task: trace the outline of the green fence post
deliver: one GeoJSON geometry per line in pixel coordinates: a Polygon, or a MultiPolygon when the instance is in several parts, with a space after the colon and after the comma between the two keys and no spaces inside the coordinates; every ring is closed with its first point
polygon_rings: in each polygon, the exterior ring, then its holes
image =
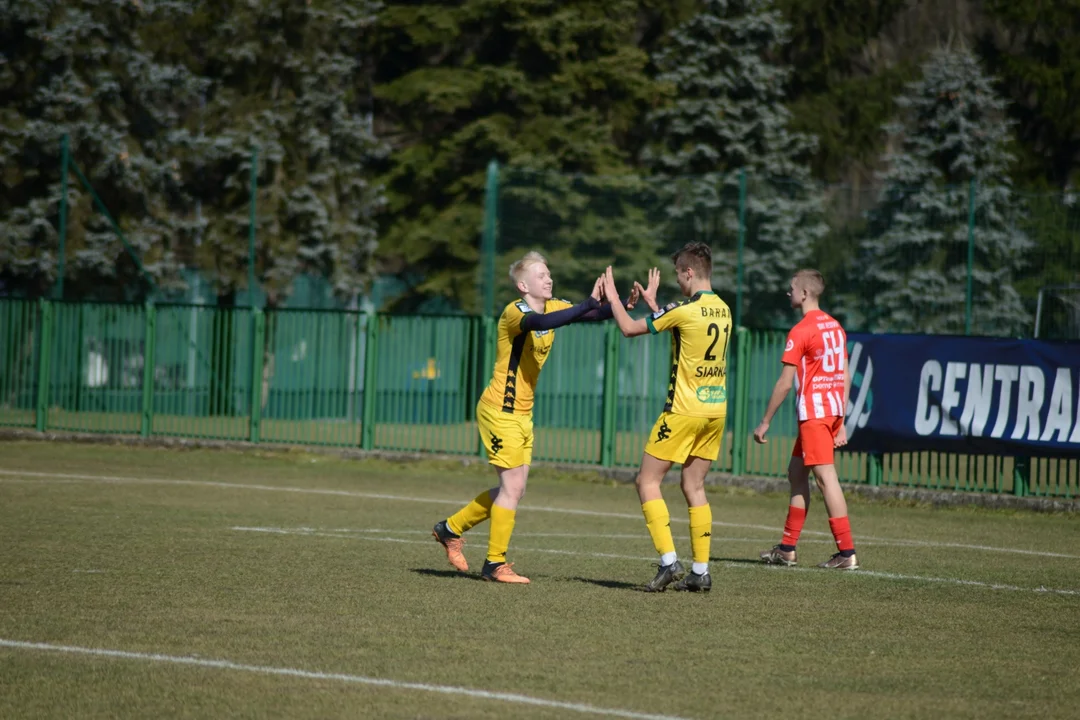
{"type": "Polygon", "coordinates": [[[123,233],[120,227],[81,170],[77,163],[71,162],[70,166],[77,178],[89,194],[100,212],[108,221],[117,237],[121,240],[127,253],[131,257],[140,273],[148,283],[152,292],[156,292],[157,286],[151,275],[146,271],[140,258],[123,233]]]}
{"type": "Polygon", "coordinates": [[[482,259],[483,306],[482,311],[484,317],[491,317],[494,312],[494,286],[495,282],[494,259],[496,247],[499,181],[499,166],[497,160],[491,160],[488,166],[486,183],[481,255],[482,259]]]}
{"type": "Polygon", "coordinates": [[[66,252],[66,240],[68,205],[68,181],[70,156],[69,137],[66,133],[62,136],[61,151],[61,191],[59,225],[58,234],[59,238],[58,271],[55,298],[59,300],[63,299],[66,252]]]}
{"type": "Polygon", "coordinates": [[[618,381],[618,355],[620,332],[615,323],[606,323],[605,328],[605,344],[604,377],[602,403],[601,450],[600,464],[606,467],[611,467],[614,463],[617,429],[618,381]]]}
{"type": "Polygon", "coordinates": [[[867,483],[871,486],[881,486],[883,479],[883,455],[879,453],[869,453],[867,456],[867,483]]]}
{"type": "Polygon", "coordinates": [[[735,334],[736,361],[734,367],[734,405],[732,417],[732,474],[737,476],[744,475],[746,471],[746,445],[749,433],[749,381],[750,331],[744,327],[737,327],[735,334]]]}
{"type": "Polygon", "coordinates": [[[476,420],[475,413],[475,404],[477,400],[477,393],[476,389],[478,370],[477,366],[479,349],[478,338],[480,322],[479,316],[469,318],[465,363],[465,375],[462,383],[464,408],[463,409],[465,422],[472,422],[476,420]]]}
{"type": "MultiPolygon", "coordinates": [[[[479,375],[480,381],[479,391],[483,392],[482,388],[486,388],[485,378],[489,378],[495,363],[496,324],[495,319],[490,315],[486,315],[481,318],[478,346],[480,359],[479,375]]],[[[486,448],[481,440],[479,433],[477,433],[477,453],[480,457],[487,458],[486,448]]]]}
{"type": "Polygon", "coordinates": [[[250,416],[249,441],[253,443],[260,443],[262,393],[264,368],[266,317],[263,311],[253,306],[252,311],[252,346],[251,379],[250,416]]]}
{"type": "Polygon", "coordinates": [[[1023,497],[1030,494],[1030,458],[1026,457],[1014,457],[1013,484],[1013,495],[1019,497],[1023,497]]]}
{"type": "Polygon", "coordinates": [[[141,422],[141,437],[150,437],[152,430],[154,387],[154,372],[156,361],[156,309],[154,303],[148,300],[145,304],[145,320],[143,366],[143,388],[141,422]]]}
{"type": "Polygon", "coordinates": [[[976,198],[976,190],[977,182],[974,177],[970,179],[969,192],[969,204],[967,250],[966,288],[965,301],[965,335],[971,335],[973,295],[973,279],[974,257],[976,198]]]}
{"type": "Polygon", "coordinates": [[[50,385],[51,375],[50,366],[53,329],[53,304],[43,298],[39,302],[38,351],[36,421],[36,431],[43,432],[47,429],[48,406],[50,398],[50,385]]]}
{"type": "Polygon", "coordinates": [[[371,312],[367,317],[367,324],[365,334],[365,346],[363,376],[364,380],[364,390],[361,423],[361,448],[365,450],[374,449],[375,431],[376,393],[377,376],[377,360],[378,316],[371,312]]]}
{"type": "Polygon", "coordinates": [[[248,258],[248,279],[249,307],[255,308],[255,255],[257,196],[257,167],[258,151],[257,146],[253,146],[251,157],[250,184],[250,194],[248,258]]]}
{"type": "Polygon", "coordinates": [[[736,327],[740,327],[742,316],[744,266],[743,258],[746,224],[745,219],[747,195],[746,173],[744,169],[739,169],[738,219],[737,248],[736,285],[736,297],[734,323],[736,327]]]}

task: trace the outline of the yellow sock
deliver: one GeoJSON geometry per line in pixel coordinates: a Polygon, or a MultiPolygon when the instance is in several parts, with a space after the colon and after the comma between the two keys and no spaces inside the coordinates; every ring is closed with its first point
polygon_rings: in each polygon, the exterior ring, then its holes
{"type": "Polygon", "coordinates": [[[493,502],[489,491],[485,490],[459,511],[447,519],[447,524],[450,530],[456,534],[460,535],[491,516],[493,502]]]}
{"type": "Polygon", "coordinates": [[[642,509],[648,530],[658,553],[662,555],[675,552],[675,546],[670,527],[670,516],[664,500],[659,499],[646,502],[642,505],[642,509]]]}
{"type": "Polygon", "coordinates": [[[710,557],[712,517],[711,508],[709,504],[695,507],[689,507],[689,514],[690,532],[693,562],[698,563],[707,563],[710,557]]]}
{"type": "Polygon", "coordinates": [[[488,562],[499,563],[505,562],[508,548],[515,522],[516,511],[493,505],[490,510],[491,522],[487,558],[488,562]]]}

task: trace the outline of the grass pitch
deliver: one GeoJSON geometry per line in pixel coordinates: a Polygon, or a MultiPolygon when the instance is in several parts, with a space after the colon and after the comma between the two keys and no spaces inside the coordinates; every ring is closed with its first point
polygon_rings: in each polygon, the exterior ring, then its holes
{"type": "MultiPolygon", "coordinates": [[[[714,519],[711,595],[639,592],[654,571],[655,556],[632,488],[535,469],[515,530],[510,556],[532,586],[498,586],[450,569],[429,528],[492,482],[493,472],[456,463],[357,461],[288,452],[173,451],[41,443],[0,443],[0,717],[269,717],[459,718],[674,717],[1073,718],[1080,698],[1080,517],[851,502],[852,522],[863,572],[764,568],[753,559],[777,540],[787,498],[727,490],[711,491],[714,519]]],[[[799,551],[805,568],[834,551],[822,505],[817,497],[799,551]]],[[[685,505],[677,487],[665,488],[680,554],[689,557],[685,505]]],[[[484,559],[486,525],[467,535],[466,556],[476,572],[484,559]]]]}

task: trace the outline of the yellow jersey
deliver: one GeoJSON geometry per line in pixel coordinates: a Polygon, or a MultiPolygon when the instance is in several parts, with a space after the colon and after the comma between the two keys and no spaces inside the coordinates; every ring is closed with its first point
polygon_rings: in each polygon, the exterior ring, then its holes
{"type": "MultiPolygon", "coordinates": [[[[530,414],[533,406],[535,390],[540,372],[546,361],[554,340],[554,330],[522,331],[522,325],[526,316],[533,311],[523,299],[511,302],[504,309],[499,319],[497,335],[496,358],[491,381],[481,397],[481,401],[501,410],[505,413],[530,414]]],[[[566,309],[575,306],[564,300],[552,299],[545,302],[545,313],[566,309]]]]}
{"type": "Polygon", "coordinates": [[[729,307],[713,292],[703,291],[682,302],[670,304],[646,318],[648,328],[653,335],[669,329],[672,334],[672,364],[667,398],[664,411],[695,417],[713,418],[726,417],[726,362],[732,327],[729,307]]]}

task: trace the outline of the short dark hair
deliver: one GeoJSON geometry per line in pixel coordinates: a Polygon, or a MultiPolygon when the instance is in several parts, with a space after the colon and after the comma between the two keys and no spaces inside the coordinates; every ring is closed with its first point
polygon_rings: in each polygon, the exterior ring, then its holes
{"type": "Polygon", "coordinates": [[[712,255],[710,246],[706,243],[695,241],[686,244],[673,254],[671,258],[676,267],[680,265],[693,268],[696,275],[708,278],[712,275],[712,255]]]}

